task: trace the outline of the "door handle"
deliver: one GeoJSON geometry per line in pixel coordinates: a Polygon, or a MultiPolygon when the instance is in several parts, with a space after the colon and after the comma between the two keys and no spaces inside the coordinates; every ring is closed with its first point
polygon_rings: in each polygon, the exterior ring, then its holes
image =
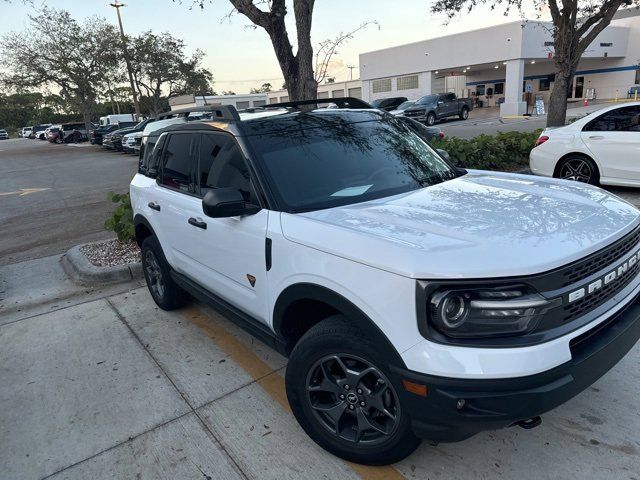
{"type": "Polygon", "coordinates": [[[162,210],[161,209],[160,205],[159,205],[154,202],[149,202],[148,205],[148,207],[154,210],[158,211],[162,210]]]}
{"type": "Polygon", "coordinates": [[[589,139],[596,140],[600,140],[604,139],[604,136],[600,136],[597,135],[593,136],[589,136],[589,139]]]}
{"type": "Polygon", "coordinates": [[[192,217],[188,219],[188,222],[189,224],[202,229],[207,229],[207,223],[202,221],[200,221],[193,217],[192,217]]]}

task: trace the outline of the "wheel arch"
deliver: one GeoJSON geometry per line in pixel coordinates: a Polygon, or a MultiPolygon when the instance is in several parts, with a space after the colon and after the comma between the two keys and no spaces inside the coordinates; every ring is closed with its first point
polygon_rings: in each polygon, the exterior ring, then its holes
{"type": "Polygon", "coordinates": [[[135,236],[136,242],[140,248],[144,239],[152,235],[155,235],[153,228],[149,222],[144,216],[140,214],[136,214],[134,217],[134,222],[135,236]]]}
{"type": "Polygon", "coordinates": [[[389,363],[399,367],[406,368],[405,364],[400,355],[383,332],[364,312],[347,298],[326,287],[311,283],[297,283],[289,286],[281,292],[275,303],[273,315],[273,327],[277,337],[283,339],[286,345],[287,355],[291,352],[298,341],[309,329],[324,319],[332,315],[339,314],[343,315],[378,345],[385,360],[389,363]]]}

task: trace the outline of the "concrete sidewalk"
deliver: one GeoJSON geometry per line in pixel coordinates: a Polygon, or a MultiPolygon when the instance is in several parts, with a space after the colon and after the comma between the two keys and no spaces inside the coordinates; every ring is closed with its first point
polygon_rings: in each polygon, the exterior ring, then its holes
{"type": "Polygon", "coordinates": [[[289,411],[284,390],[285,359],[213,311],[197,303],[175,312],[162,312],[154,304],[145,288],[130,288],[118,293],[71,295],[69,306],[60,302],[45,302],[37,307],[43,311],[14,317],[0,326],[0,479],[100,479],[104,478],[175,479],[307,479],[492,478],[535,479],[580,478],[637,479],[640,468],[640,369],[640,347],[635,347],[625,359],[595,385],[565,405],[545,416],[543,425],[529,432],[518,428],[484,433],[462,443],[434,447],[424,444],[406,460],[391,467],[371,468],[349,464],[321,450],[305,435],[289,411]]]}

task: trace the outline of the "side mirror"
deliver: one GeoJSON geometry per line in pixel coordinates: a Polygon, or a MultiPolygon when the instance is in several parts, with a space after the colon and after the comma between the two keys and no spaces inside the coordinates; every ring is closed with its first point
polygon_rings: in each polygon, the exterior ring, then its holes
{"type": "Polygon", "coordinates": [[[442,149],[437,149],[437,151],[440,155],[440,156],[444,158],[445,160],[450,161],[450,156],[446,150],[442,149]]]}
{"type": "Polygon", "coordinates": [[[260,207],[246,202],[242,194],[239,190],[231,188],[220,188],[209,191],[204,197],[202,203],[203,211],[206,216],[213,218],[222,218],[246,215],[252,215],[260,211],[260,207]]]}

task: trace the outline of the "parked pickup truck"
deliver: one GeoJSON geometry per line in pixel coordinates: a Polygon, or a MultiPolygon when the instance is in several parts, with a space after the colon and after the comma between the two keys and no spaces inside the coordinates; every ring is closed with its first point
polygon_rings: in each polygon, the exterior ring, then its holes
{"type": "Polygon", "coordinates": [[[411,107],[404,111],[404,116],[423,122],[430,126],[435,124],[436,120],[453,116],[457,116],[462,120],[466,120],[473,107],[471,98],[459,98],[453,93],[430,94],[422,97],[411,107]]]}

